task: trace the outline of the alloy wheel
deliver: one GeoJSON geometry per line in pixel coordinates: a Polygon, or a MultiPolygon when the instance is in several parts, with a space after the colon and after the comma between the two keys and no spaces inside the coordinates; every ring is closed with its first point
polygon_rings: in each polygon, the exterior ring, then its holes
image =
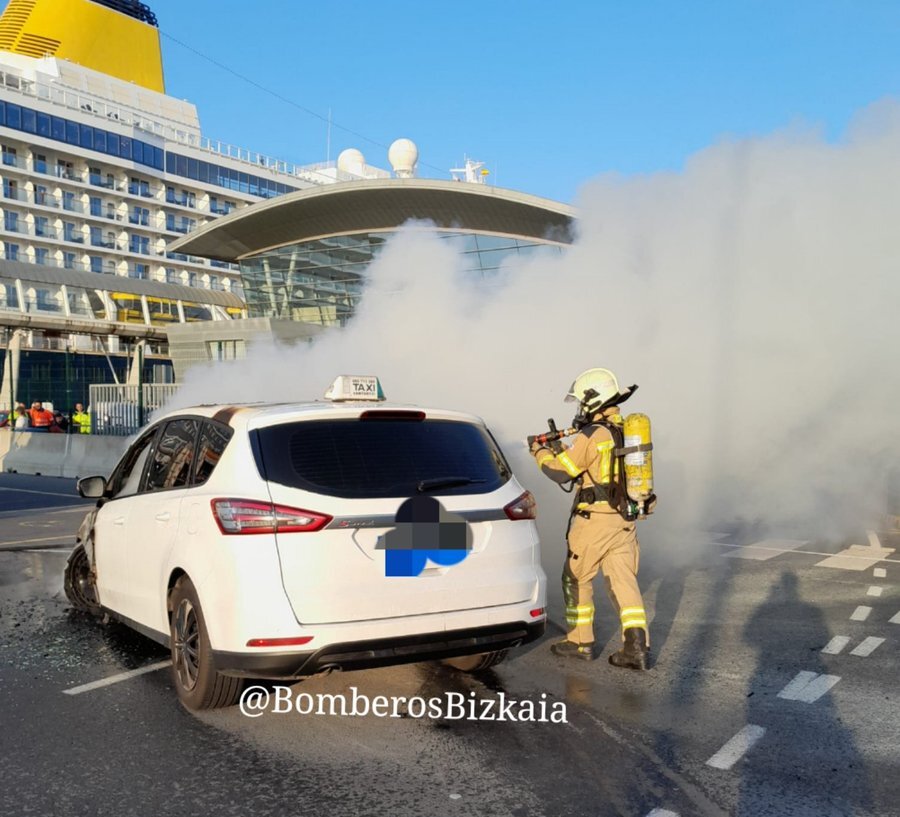
{"type": "Polygon", "coordinates": [[[173,657],[178,680],[184,689],[191,690],[196,686],[199,674],[200,664],[199,654],[200,644],[199,622],[195,608],[188,599],[182,599],[175,613],[174,620],[174,653],[173,657]]]}

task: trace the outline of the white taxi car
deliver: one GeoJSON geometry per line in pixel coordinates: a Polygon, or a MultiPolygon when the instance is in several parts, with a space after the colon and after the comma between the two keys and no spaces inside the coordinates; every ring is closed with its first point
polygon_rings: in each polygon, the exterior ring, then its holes
{"type": "Polygon", "coordinates": [[[171,648],[174,682],[183,704],[194,709],[231,705],[241,692],[243,678],[293,679],[332,669],[346,670],[441,658],[463,670],[481,670],[502,660],[508,649],[538,639],[545,627],[545,577],[540,563],[534,499],[516,480],[494,439],[480,418],[454,411],[384,403],[378,378],[341,376],[320,402],[196,407],[163,415],[137,437],[108,479],[98,476],[79,480],[79,493],[99,501],[84,523],[64,576],[67,595],[75,607],[115,618],[171,648]]]}

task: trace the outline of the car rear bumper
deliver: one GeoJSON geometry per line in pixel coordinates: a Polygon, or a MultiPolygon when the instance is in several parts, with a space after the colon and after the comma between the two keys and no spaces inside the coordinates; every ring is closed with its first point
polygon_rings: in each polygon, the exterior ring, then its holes
{"type": "Polygon", "coordinates": [[[482,627],[362,641],[334,643],[312,652],[253,653],[213,651],[216,670],[225,675],[279,680],[300,678],[331,669],[345,671],[439,659],[499,650],[523,645],[535,640],[545,632],[545,620],[532,623],[518,622],[482,627]]]}

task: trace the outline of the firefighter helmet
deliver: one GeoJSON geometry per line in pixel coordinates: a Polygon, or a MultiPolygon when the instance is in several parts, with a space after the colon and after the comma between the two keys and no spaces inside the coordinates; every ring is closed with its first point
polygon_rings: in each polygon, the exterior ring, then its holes
{"type": "Polygon", "coordinates": [[[599,398],[602,403],[619,393],[619,387],[615,376],[611,371],[601,368],[593,368],[585,371],[578,375],[572,384],[566,397],[566,401],[584,402],[587,391],[592,390],[596,393],[593,399],[599,398]]]}

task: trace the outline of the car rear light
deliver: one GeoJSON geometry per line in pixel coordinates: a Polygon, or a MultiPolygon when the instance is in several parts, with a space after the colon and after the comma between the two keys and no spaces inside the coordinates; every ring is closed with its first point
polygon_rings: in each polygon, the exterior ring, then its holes
{"type": "Polygon", "coordinates": [[[313,640],[313,636],[304,636],[302,637],[280,638],[257,638],[248,640],[246,647],[271,647],[294,646],[298,646],[306,644],[313,640]]]}
{"type": "Polygon", "coordinates": [[[515,500],[504,507],[504,511],[509,519],[513,520],[532,519],[536,519],[536,502],[534,497],[530,491],[525,491],[522,495],[515,500]]]}
{"type": "Polygon", "coordinates": [[[249,534],[272,533],[309,532],[320,530],[333,519],[330,515],[316,513],[311,511],[263,502],[238,499],[212,499],[211,504],[213,514],[220,529],[223,534],[249,534]]]}
{"type": "Polygon", "coordinates": [[[530,611],[530,617],[535,618],[542,617],[545,613],[545,608],[535,608],[530,611]]]}

